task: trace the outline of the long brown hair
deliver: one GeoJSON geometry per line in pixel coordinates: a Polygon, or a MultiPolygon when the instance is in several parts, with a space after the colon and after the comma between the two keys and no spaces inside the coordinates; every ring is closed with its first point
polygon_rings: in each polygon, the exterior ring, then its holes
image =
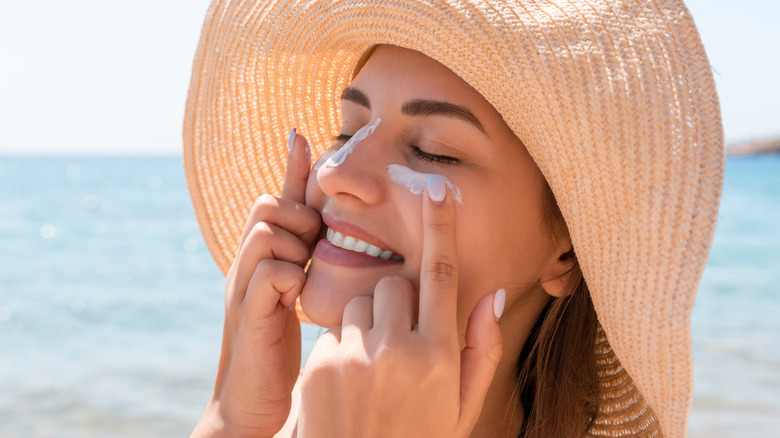
{"type": "MultiPolygon", "coordinates": [[[[520,437],[525,438],[578,437],[585,434],[597,412],[599,384],[595,360],[593,355],[598,326],[598,319],[585,281],[573,250],[561,256],[572,260],[572,267],[562,275],[567,276],[565,291],[560,297],[551,299],[542,311],[523,348],[518,363],[518,376],[517,395],[524,408],[524,417],[520,437]]],[[[555,236],[556,225],[564,224],[562,216],[551,190],[547,187],[547,219],[550,230],[555,236]]]]}

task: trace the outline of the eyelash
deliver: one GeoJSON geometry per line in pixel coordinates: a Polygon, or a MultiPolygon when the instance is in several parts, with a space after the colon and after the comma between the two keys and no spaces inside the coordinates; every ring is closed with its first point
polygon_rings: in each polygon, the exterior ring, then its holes
{"type": "MultiPolygon", "coordinates": [[[[426,152],[422,150],[416,146],[411,146],[411,150],[414,155],[418,158],[425,161],[442,164],[447,164],[451,165],[458,164],[461,162],[457,158],[441,155],[431,154],[426,152]]],[[[344,142],[348,141],[353,135],[340,134],[334,137],[334,141],[344,142]]]]}

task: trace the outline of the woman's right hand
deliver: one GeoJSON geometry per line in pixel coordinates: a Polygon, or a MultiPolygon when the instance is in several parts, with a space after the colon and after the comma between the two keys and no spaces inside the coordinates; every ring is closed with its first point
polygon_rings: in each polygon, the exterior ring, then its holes
{"type": "Polygon", "coordinates": [[[192,436],[236,436],[271,437],[282,428],[290,412],[292,390],[300,371],[301,350],[300,324],[293,306],[305,282],[305,266],[310,257],[312,247],[320,232],[321,218],[317,211],[305,206],[305,189],[310,167],[310,153],[305,138],[291,133],[292,150],[288,159],[287,172],[281,198],[263,195],[255,202],[244,229],[237,256],[226,278],[226,312],[219,368],[213,396],[192,436]]]}

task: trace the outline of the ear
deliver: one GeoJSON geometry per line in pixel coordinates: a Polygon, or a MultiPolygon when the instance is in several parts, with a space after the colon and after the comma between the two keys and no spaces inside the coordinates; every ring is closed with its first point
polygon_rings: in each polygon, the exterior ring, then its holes
{"type": "Polygon", "coordinates": [[[571,241],[567,233],[565,238],[557,239],[556,249],[551,256],[542,273],[540,282],[544,290],[550,295],[554,297],[561,297],[570,294],[573,289],[567,286],[570,282],[572,271],[576,263],[576,256],[572,247],[571,241]]]}

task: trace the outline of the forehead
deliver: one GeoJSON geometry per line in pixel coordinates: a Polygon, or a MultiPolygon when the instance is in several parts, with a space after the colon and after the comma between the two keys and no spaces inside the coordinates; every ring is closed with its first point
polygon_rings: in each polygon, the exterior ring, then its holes
{"type": "Polygon", "coordinates": [[[501,120],[500,116],[481,94],[444,65],[420,52],[395,46],[380,45],[373,50],[354,78],[350,85],[366,94],[372,102],[380,103],[386,99],[402,101],[413,99],[426,99],[444,101],[467,107],[480,118],[494,118],[501,120]]]}
{"type": "Polygon", "coordinates": [[[400,91],[415,92],[419,94],[424,94],[428,91],[433,92],[449,92],[455,97],[466,97],[483,99],[480,94],[448,68],[435,60],[419,52],[395,46],[381,45],[374,49],[354,79],[351,85],[369,86],[373,83],[384,84],[389,86],[400,87],[400,91]]]}

